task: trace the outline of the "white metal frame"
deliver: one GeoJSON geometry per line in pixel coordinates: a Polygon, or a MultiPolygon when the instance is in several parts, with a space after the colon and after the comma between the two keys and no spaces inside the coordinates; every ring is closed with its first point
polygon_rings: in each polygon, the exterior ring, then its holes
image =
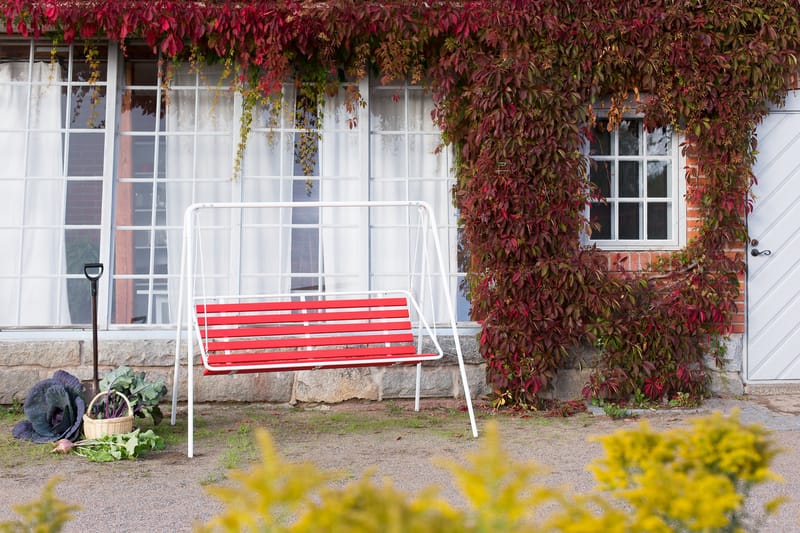
{"type": "MultiPolygon", "coordinates": [[[[350,202],[229,202],[192,204],[185,211],[184,218],[179,299],[176,322],[175,353],[171,423],[175,426],[179,382],[181,339],[181,330],[185,327],[187,382],[188,440],[188,457],[193,457],[194,393],[194,340],[198,342],[204,367],[213,370],[208,364],[199,337],[196,315],[192,310],[198,298],[204,299],[206,294],[199,297],[194,294],[194,280],[197,275],[195,261],[196,218],[199,211],[211,209],[260,209],[299,208],[363,208],[402,207],[418,209],[425,222],[424,235],[432,234],[432,243],[436,258],[423,257],[423,274],[429,279],[421,281],[423,288],[437,273],[441,280],[449,324],[453,336],[463,389],[468,410],[473,437],[478,434],[458,331],[448,277],[442,252],[434,212],[428,203],[420,201],[354,201],[350,202]],[[184,305],[188,311],[183,317],[184,305]]],[[[435,329],[430,327],[417,300],[404,287],[393,291],[361,291],[357,294],[371,294],[404,293],[419,316],[418,333],[425,332],[432,340],[440,356],[443,352],[436,338],[435,329]]],[[[415,410],[419,410],[419,402],[421,375],[421,364],[417,364],[415,410]]],[[[339,295],[352,293],[322,293],[318,295],[339,295]]],[[[275,370],[275,366],[265,365],[264,370],[275,370]]],[[[250,295],[228,295],[237,298],[250,297],[250,295]]],[[[262,295],[273,298],[286,295],[262,295]]]]}

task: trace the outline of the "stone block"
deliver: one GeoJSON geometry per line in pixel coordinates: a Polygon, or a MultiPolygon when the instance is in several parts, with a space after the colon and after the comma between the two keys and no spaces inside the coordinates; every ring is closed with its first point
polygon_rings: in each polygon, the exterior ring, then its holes
{"type": "MultiPolygon", "coordinates": [[[[158,340],[108,340],[98,342],[98,358],[101,364],[114,368],[124,365],[134,368],[146,366],[170,366],[174,364],[174,341],[158,340]]],[[[83,344],[83,361],[91,364],[93,357],[93,349],[91,341],[83,344]]]]}
{"type": "MultiPolygon", "coordinates": [[[[471,396],[474,398],[479,398],[487,395],[491,392],[491,388],[488,383],[486,377],[486,364],[471,364],[465,366],[471,396]]],[[[456,387],[456,393],[458,397],[462,397],[462,391],[459,380],[456,387]]],[[[456,367],[455,371],[458,372],[458,379],[460,380],[460,373],[456,367]]]]}
{"type": "Polygon", "coordinates": [[[573,400],[582,398],[582,390],[588,379],[591,373],[591,369],[586,369],[568,368],[559,370],[554,381],[552,395],[554,399],[564,401],[573,400]]]}
{"type": "MultiPolygon", "coordinates": [[[[480,364],[484,362],[479,349],[478,339],[476,335],[460,335],[459,337],[461,348],[463,358],[466,364],[480,364]]],[[[442,359],[427,364],[438,364],[444,366],[457,365],[457,351],[454,337],[445,335],[439,335],[438,340],[444,354],[442,359]]],[[[421,351],[425,352],[436,353],[436,350],[432,342],[427,338],[423,339],[421,351]]]]}
{"type": "MultiPolygon", "coordinates": [[[[211,402],[253,402],[286,403],[290,401],[294,377],[292,372],[278,372],[207,376],[202,375],[202,371],[198,369],[195,376],[195,399],[196,403],[211,402]]],[[[186,401],[186,381],[182,380],[179,386],[179,400],[186,401]]]]}
{"type": "Polygon", "coordinates": [[[52,371],[47,375],[43,375],[36,369],[27,368],[25,369],[6,369],[0,373],[0,404],[7,405],[13,404],[15,400],[23,404],[31,387],[41,380],[52,376],[52,371]]]}
{"type": "MultiPolygon", "coordinates": [[[[405,398],[414,397],[416,388],[416,366],[399,366],[386,368],[383,374],[382,385],[382,399],[395,398],[405,398]]],[[[451,367],[433,366],[423,365],[421,384],[421,397],[454,397],[454,374],[451,367]]]]}
{"type": "Polygon", "coordinates": [[[717,396],[742,396],[745,392],[745,388],[739,372],[712,372],[711,377],[711,384],[710,386],[712,395],[717,396]]]}
{"type": "Polygon", "coordinates": [[[328,369],[316,371],[298,371],[296,377],[293,400],[299,402],[317,402],[336,403],[352,399],[380,400],[380,382],[382,370],[374,368],[348,368],[346,369],[328,369]]]}
{"type": "Polygon", "coordinates": [[[22,366],[35,366],[56,369],[76,366],[81,364],[80,351],[80,345],[78,341],[63,340],[65,341],[6,341],[0,342],[0,367],[5,366],[17,367],[22,366]]]}
{"type": "Polygon", "coordinates": [[[743,369],[744,339],[742,334],[734,334],[723,339],[723,344],[725,348],[724,360],[724,364],[722,368],[718,369],[713,359],[709,355],[705,358],[704,362],[707,367],[713,370],[720,370],[723,372],[741,372],[743,369]]]}

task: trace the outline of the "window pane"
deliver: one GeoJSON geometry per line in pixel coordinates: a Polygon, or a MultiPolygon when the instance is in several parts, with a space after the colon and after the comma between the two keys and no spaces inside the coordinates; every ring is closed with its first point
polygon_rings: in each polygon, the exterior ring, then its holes
{"type": "Polygon", "coordinates": [[[661,128],[657,128],[652,132],[647,135],[647,149],[648,155],[670,155],[672,147],[672,136],[670,128],[663,127],[661,128]]]}
{"type": "Polygon", "coordinates": [[[402,88],[397,88],[393,89],[381,88],[376,88],[371,92],[370,99],[370,124],[372,131],[403,131],[405,124],[405,108],[402,88]]]}
{"type": "MultiPolygon", "coordinates": [[[[0,226],[18,226],[22,224],[23,216],[23,202],[21,201],[24,197],[25,183],[22,179],[3,178],[0,182],[0,197],[5,199],[3,207],[0,210],[0,226]]],[[[2,143],[3,135],[0,135],[0,143],[2,143]]],[[[0,242],[7,242],[1,239],[0,242]]]]}
{"type": "Polygon", "coordinates": [[[158,65],[157,61],[137,59],[135,57],[146,57],[152,55],[152,51],[148,46],[133,44],[128,44],[127,47],[128,56],[126,62],[126,75],[128,78],[127,83],[130,85],[145,85],[156,86],[159,84],[158,73],[158,65]]]}
{"type": "Polygon", "coordinates": [[[25,196],[21,198],[13,198],[13,200],[24,204],[23,223],[30,226],[61,226],[64,222],[64,213],[62,209],[64,184],[63,179],[32,179],[28,178],[25,196]]]}
{"type": "Polygon", "coordinates": [[[439,136],[427,135],[410,135],[408,139],[408,169],[410,177],[435,177],[446,178],[448,171],[447,155],[445,151],[437,151],[441,144],[441,139],[439,136]]]}
{"type": "Polygon", "coordinates": [[[85,229],[67,230],[65,239],[66,243],[67,273],[79,277],[67,279],[70,317],[73,324],[91,324],[91,302],[90,281],[85,278],[84,267],[85,263],[95,263],[99,261],[100,228],[96,229],[85,229]]]}
{"type": "Polygon", "coordinates": [[[606,156],[611,155],[611,133],[607,131],[607,121],[603,120],[598,120],[591,132],[590,145],[590,156],[606,156]]]}
{"type": "Polygon", "coordinates": [[[641,211],[641,204],[635,203],[621,203],[618,205],[619,215],[619,239],[629,240],[642,238],[640,229],[641,211]]]}
{"type": "Polygon", "coordinates": [[[134,193],[133,204],[134,202],[133,217],[131,224],[137,226],[150,226],[152,223],[153,205],[152,182],[148,183],[136,183],[132,184],[134,193]]]}
{"type": "Polygon", "coordinates": [[[92,324],[92,302],[90,282],[83,276],[81,264],[81,278],[72,278],[67,280],[67,288],[69,303],[70,320],[72,324],[92,324]]]}
{"type": "Polygon", "coordinates": [[[103,186],[102,181],[97,180],[95,181],[68,181],[67,186],[66,224],[71,225],[98,225],[101,223],[102,201],[102,194],[103,186]]]}
{"type": "Polygon", "coordinates": [[[154,278],[151,299],[151,310],[148,319],[148,323],[159,324],[166,324],[170,323],[170,319],[168,293],[167,278],[154,278]]]}
{"type": "Polygon", "coordinates": [[[158,94],[156,90],[140,90],[134,90],[126,91],[123,101],[123,109],[119,120],[120,126],[120,131],[142,131],[153,132],[157,130],[163,116],[163,106],[161,109],[161,116],[157,121],[156,112],[158,94]]]}
{"type": "MultiPolygon", "coordinates": [[[[58,260],[58,254],[63,252],[62,246],[63,228],[26,228],[22,235],[22,255],[21,272],[23,276],[47,276],[59,274],[61,261],[58,260]],[[41,255],[42,250],[49,251],[46,255],[41,255]],[[52,265],[53,260],[58,264],[52,265]]],[[[42,305],[38,301],[36,305],[42,305]]]]}
{"type": "Polygon", "coordinates": [[[105,137],[103,133],[71,133],[69,139],[68,176],[103,176],[104,151],[104,143],[105,137]]]}
{"type": "MultiPolygon", "coordinates": [[[[170,133],[179,132],[192,132],[196,128],[195,119],[195,114],[196,96],[194,90],[182,88],[178,88],[173,86],[170,91],[168,96],[170,103],[168,107],[166,126],[170,133]]],[[[224,114],[225,109],[221,110],[224,114]]]]}
{"type": "Polygon", "coordinates": [[[100,232],[100,228],[95,229],[76,229],[66,230],[65,235],[67,270],[67,274],[75,274],[84,275],[84,264],[89,263],[99,262],[100,232]]]}
{"type": "Polygon", "coordinates": [[[370,157],[371,177],[376,178],[401,177],[407,176],[406,139],[404,135],[384,135],[371,135],[370,157]]]}
{"type": "Polygon", "coordinates": [[[669,177],[670,163],[666,161],[649,161],[647,165],[647,196],[651,198],[664,198],[668,197],[669,185],[669,177]]]}
{"type": "Polygon", "coordinates": [[[291,251],[292,273],[314,273],[318,272],[319,258],[319,233],[317,228],[294,228],[291,233],[292,253],[291,251]]]}
{"type": "Polygon", "coordinates": [[[294,291],[315,291],[320,290],[325,288],[319,286],[319,277],[302,276],[297,277],[292,277],[291,288],[294,291]]]}
{"type": "Polygon", "coordinates": [[[99,76],[95,81],[102,82],[106,81],[108,51],[106,46],[94,44],[84,49],[83,45],[78,45],[73,48],[73,81],[80,82],[89,82],[94,77],[99,76]],[[95,65],[90,65],[89,61],[96,63],[95,65]]]}
{"type": "MultiPolygon", "coordinates": [[[[28,136],[27,148],[28,152],[26,175],[34,177],[45,177],[62,176],[64,143],[62,141],[63,135],[56,132],[30,132],[28,136]]],[[[19,161],[22,156],[22,152],[16,152],[13,160],[19,161]]],[[[78,150],[80,147],[70,146],[70,154],[74,150],[78,150]]],[[[12,143],[11,147],[17,146],[23,148],[22,144],[12,143]]],[[[10,145],[4,145],[4,149],[10,145]]]]}
{"type": "Polygon", "coordinates": [[[432,99],[422,88],[408,88],[408,109],[407,113],[408,119],[408,131],[419,131],[433,133],[439,133],[432,119],[432,112],[434,108],[434,104],[432,99]]]}
{"type": "MultiPolygon", "coordinates": [[[[0,244],[1,242],[6,250],[13,251],[15,257],[19,253],[22,234],[22,229],[6,229],[0,228],[0,244]]],[[[0,261],[0,275],[19,275],[19,269],[20,265],[18,260],[9,260],[7,261],[0,261]]]]}
{"type": "Polygon", "coordinates": [[[612,205],[596,203],[591,203],[590,220],[593,226],[592,231],[591,238],[598,240],[607,240],[612,238],[612,229],[611,206],[612,205]],[[599,225],[599,227],[594,227],[595,225],[599,225]]]}
{"type": "Polygon", "coordinates": [[[671,226],[669,218],[670,211],[669,209],[670,203],[652,203],[648,204],[648,212],[647,235],[647,239],[671,239],[671,226]]]}
{"type": "Polygon", "coordinates": [[[623,161],[619,163],[619,191],[618,196],[625,198],[637,198],[641,195],[640,188],[640,173],[641,163],[634,161],[623,161]]]}
{"type": "Polygon", "coordinates": [[[589,178],[591,183],[595,186],[597,191],[602,197],[606,198],[611,196],[611,176],[610,167],[612,163],[608,161],[599,161],[591,160],[590,165],[589,178]]]}
{"type": "Polygon", "coordinates": [[[150,248],[151,241],[149,228],[144,230],[118,230],[115,234],[115,248],[116,252],[115,273],[121,275],[146,274],[149,272],[150,248]]]}
{"type": "Polygon", "coordinates": [[[625,156],[632,155],[640,155],[640,129],[641,121],[637,120],[625,120],[620,123],[618,130],[619,142],[619,155],[625,156]]]}
{"type": "Polygon", "coordinates": [[[95,86],[82,86],[78,87],[73,87],[71,94],[70,127],[75,129],[92,128],[100,128],[104,127],[105,121],[105,100],[106,88],[95,86]]]}

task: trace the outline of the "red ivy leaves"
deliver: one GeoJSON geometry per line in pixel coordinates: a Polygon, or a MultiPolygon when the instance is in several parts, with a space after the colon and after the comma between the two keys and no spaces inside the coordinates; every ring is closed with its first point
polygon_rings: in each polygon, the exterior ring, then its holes
{"type": "Polygon", "coordinates": [[[238,60],[242,75],[257,72],[259,88],[273,92],[298,63],[330,73],[342,68],[353,76],[364,76],[372,65],[387,79],[407,77],[430,82],[436,106],[432,117],[459,151],[457,199],[464,221],[464,233],[472,258],[472,299],[476,317],[484,320],[481,344],[492,382],[523,402],[547,388],[573,344],[589,341],[602,345],[602,360],[593,383],[608,393],[624,394],[646,385],[648,394],[674,387],[701,386],[702,337],[725,333],[735,308],[743,260],[721,252],[740,245],[746,234],[742,216],[750,209],[755,124],[766,111],[765,101],[781,101],[796,69],[800,27],[796,5],[781,0],[694,2],[615,0],[568,2],[561,0],[476,0],[459,2],[392,0],[269,1],[101,0],[57,1],[0,0],[0,16],[9,34],[38,37],[46,33],[69,43],[76,39],[143,40],[169,58],[192,52],[238,60]],[[654,268],[655,276],[609,274],[606,259],[579,246],[586,195],[582,132],[592,116],[590,105],[611,95],[621,102],[635,91],[649,93],[640,106],[648,127],[669,124],[683,128],[693,164],[687,173],[687,194],[701,210],[702,226],[698,239],[654,268]]]}

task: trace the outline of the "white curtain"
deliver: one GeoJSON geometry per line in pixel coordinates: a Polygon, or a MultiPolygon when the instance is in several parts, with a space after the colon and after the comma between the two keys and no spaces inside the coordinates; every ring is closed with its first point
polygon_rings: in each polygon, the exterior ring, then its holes
{"type": "Polygon", "coordinates": [[[3,207],[0,211],[0,249],[5,251],[10,259],[0,262],[0,294],[4,294],[4,305],[0,307],[0,325],[35,326],[68,325],[70,321],[65,275],[66,267],[64,240],[64,203],[66,183],[62,169],[62,143],[60,129],[62,116],[60,87],[55,83],[61,78],[60,65],[42,62],[11,62],[0,64],[0,140],[3,156],[0,166],[0,195],[3,199],[3,207]],[[13,86],[8,82],[22,82],[13,86]]]}
{"type": "MultiPolygon", "coordinates": [[[[232,166],[234,143],[234,94],[226,89],[214,87],[221,76],[221,68],[207,66],[199,74],[186,65],[175,69],[169,94],[166,117],[167,140],[166,145],[166,208],[167,224],[172,228],[168,240],[168,272],[176,275],[180,273],[181,249],[181,231],[185,209],[194,202],[224,202],[232,200],[232,166]]],[[[202,213],[199,224],[202,228],[194,260],[203,262],[195,267],[204,274],[204,289],[209,294],[225,294],[234,290],[227,275],[231,259],[231,212],[202,213]]],[[[173,321],[176,316],[179,278],[170,276],[169,289],[170,316],[173,321]]]]}
{"type": "MultiPolygon", "coordinates": [[[[269,109],[259,108],[254,111],[255,117],[242,167],[242,177],[233,176],[233,161],[239,138],[235,93],[217,85],[222,73],[219,67],[205,67],[198,74],[185,67],[179,67],[173,77],[167,110],[166,177],[167,224],[171,227],[168,243],[169,296],[172,321],[176,315],[181,252],[181,231],[185,209],[193,202],[284,201],[289,198],[281,183],[282,161],[292,159],[293,145],[286,142],[286,135],[267,136],[265,130],[269,109]]],[[[196,243],[196,272],[200,278],[195,285],[195,295],[209,296],[281,292],[288,288],[288,277],[284,276],[289,259],[288,230],[279,223],[287,214],[276,210],[225,210],[202,210],[199,219],[199,239],[196,243]]],[[[292,92],[286,96],[294,103],[292,92]]]]}
{"type": "MultiPolygon", "coordinates": [[[[433,103],[429,94],[420,89],[408,87],[405,91],[401,88],[373,90],[370,102],[370,119],[372,123],[371,146],[371,174],[374,200],[424,200],[432,205],[439,227],[439,236],[445,261],[450,256],[446,228],[450,199],[447,183],[449,169],[446,150],[438,151],[441,138],[431,118],[433,103]]],[[[407,288],[418,293],[420,278],[409,274],[419,271],[422,253],[414,253],[418,240],[416,212],[396,211],[380,213],[372,221],[379,228],[371,233],[371,257],[374,288],[407,288]]],[[[442,291],[449,290],[452,294],[451,282],[444,287],[437,276],[426,300],[426,315],[443,321],[447,316],[442,291]]],[[[427,249],[428,261],[436,261],[430,235],[427,249]]],[[[427,266],[436,269],[434,263],[427,266]]]]}
{"type": "MultiPolygon", "coordinates": [[[[292,199],[291,178],[294,166],[294,134],[287,131],[292,125],[296,91],[292,84],[284,84],[280,116],[275,117],[271,104],[260,106],[254,111],[252,130],[248,140],[241,180],[242,186],[241,199],[250,202],[286,202],[292,199]],[[279,123],[271,124],[276,117],[279,123]]],[[[262,294],[289,293],[291,285],[291,209],[268,209],[247,210],[242,214],[241,259],[241,294],[262,294]]]]}
{"type": "MultiPolygon", "coordinates": [[[[337,96],[327,99],[323,109],[323,128],[320,146],[320,200],[325,201],[365,201],[368,194],[361,172],[363,158],[367,157],[361,146],[358,128],[362,126],[360,120],[355,128],[350,128],[349,121],[352,117],[345,107],[345,92],[342,88],[337,96]]],[[[323,265],[325,276],[325,290],[329,292],[363,290],[369,288],[368,273],[368,243],[367,228],[369,213],[363,208],[325,208],[321,213],[323,265]]]]}

